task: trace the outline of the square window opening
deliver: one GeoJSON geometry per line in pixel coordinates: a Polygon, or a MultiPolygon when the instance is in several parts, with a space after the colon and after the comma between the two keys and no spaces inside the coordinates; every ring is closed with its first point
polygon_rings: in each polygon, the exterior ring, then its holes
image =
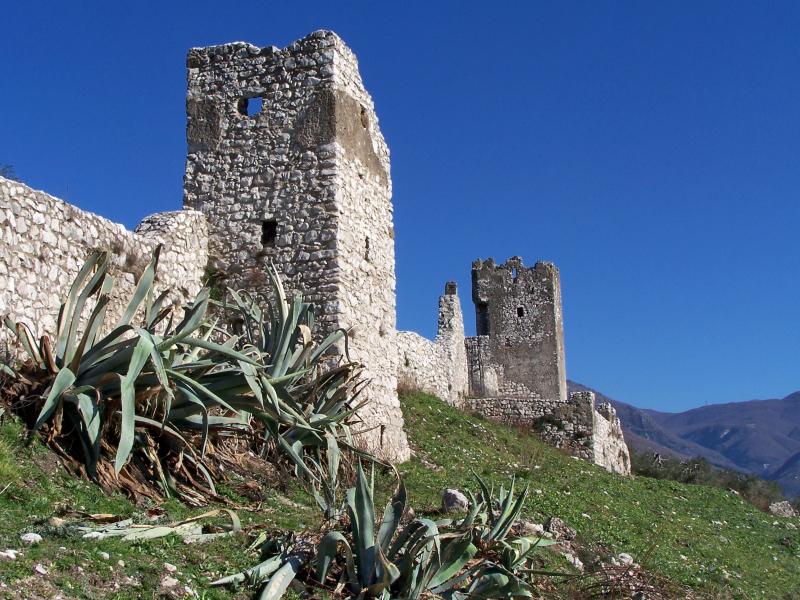
{"type": "Polygon", "coordinates": [[[263,98],[258,96],[257,97],[243,98],[238,101],[238,112],[244,116],[254,117],[262,112],[263,108],[263,98]]]}
{"type": "Polygon", "coordinates": [[[262,220],[261,235],[261,243],[263,247],[273,247],[275,244],[277,236],[277,220],[262,220]]]}

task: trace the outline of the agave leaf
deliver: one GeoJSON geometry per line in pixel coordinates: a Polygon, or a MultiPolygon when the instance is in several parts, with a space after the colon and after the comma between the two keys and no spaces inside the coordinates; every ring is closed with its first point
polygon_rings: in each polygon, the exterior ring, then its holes
{"type": "MultiPolygon", "coordinates": [[[[68,331],[66,339],[66,344],[63,349],[63,354],[58,354],[63,365],[67,365],[71,364],[76,349],[77,333],[78,327],[82,319],[83,310],[87,300],[105,285],[105,280],[109,259],[109,255],[106,251],[97,255],[97,260],[94,265],[95,271],[78,297],[71,314],[66,315],[71,319],[67,322],[68,327],[68,331]]],[[[95,310],[91,315],[96,318],[95,310]]],[[[91,320],[87,326],[87,328],[91,327],[91,320]]],[[[71,367],[74,372],[74,367],[71,367]]]]}
{"type": "Polygon", "coordinates": [[[67,368],[62,368],[56,375],[44,404],[38,416],[33,429],[36,431],[48,420],[60,403],[61,398],[65,391],[75,382],[76,376],[67,368]]]}
{"type": "Polygon", "coordinates": [[[396,531],[406,507],[407,498],[407,494],[404,482],[398,475],[398,484],[394,494],[385,508],[382,520],[378,533],[378,543],[382,553],[388,552],[391,541],[396,531]]]}
{"type": "Polygon", "coordinates": [[[319,582],[324,585],[327,575],[329,569],[336,557],[340,543],[344,549],[348,579],[351,586],[351,590],[357,592],[360,588],[358,580],[356,576],[354,559],[352,550],[347,540],[342,533],[335,531],[330,531],[323,537],[318,546],[315,561],[315,567],[316,577],[319,582]]]}
{"type": "Polygon", "coordinates": [[[135,315],[140,306],[150,292],[154,282],[157,267],[162,246],[157,245],[152,254],[149,262],[138,281],[135,289],[130,301],[116,327],[121,327],[129,324],[135,315]]]}
{"type": "Polygon", "coordinates": [[[428,588],[435,593],[440,593],[437,588],[459,573],[474,556],[477,552],[477,547],[471,542],[471,535],[467,534],[445,545],[442,551],[441,564],[436,572],[428,583],[428,588]]]}
{"type": "Polygon", "coordinates": [[[134,331],[141,338],[147,341],[152,366],[160,384],[167,397],[167,401],[165,409],[165,418],[169,411],[172,399],[174,398],[172,387],[164,365],[163,358],[157,347],[157,341],[150,332],[142,328],[134,327],[134,331]]]}
{"type": "Polygon", "coordinates": [[[177,341],[181,340],[188,336],[201,327],[205,317],[209,301],[210,291],[208,288],[202,288],[197,294],[193,303],[184,313],[184,317],[175,330],[176,334],[174,337],[177,341]]]}
{"type": "Polygon", "coordinates": [[[373,497],[361,464],[359,460],[355,489],[348,489],[348,504],[350,508],[354,543],[359,575],[363,587],[367,586],[374,571],[376,554],[375,545],[374,527],[375,519],[373,497]],[[350,494],[352,490],[352,499],[350,494]]]}
{"type": "Polygon", "coordinates": [[[278,569],[258,596],[258,600],[276,600],[281,598],[305,562],[299,555],[292,555],[287,557],[282,566],[278,569]]]}
{"type": "Polygon", "coordinates": [[[316,482],[320,481],[314,472],[310,470],[303,459],[293,447],[292,445],[287,442],[283,435],[277,434],[277,441],[284,452],[290,457],[297,468],[307,476],[316,482]]]}
{"type": "Polygon", "coordinates": [[[121,427],[120,440],[117,450],[115,461],[115,473],[119,473],[129,457],[133,447],[136,411],[135,386],[136,381],[148,360],[153,346],[151,340],[147,338],[139,338],[136,346],[133,351],[126,376],[120,375],[121,427]]]}
{"type": "MultiPolygon", "coordinates": [[[[74,315],[74,307],[78,293],[87,277],[95,266],[101,260],[101,253],[97,252],[92,252],[84,263],[72,283],[65,302],[61,305],[56,330],[58,333],[56,348],[56,356],[60,358],[64,357],[70,334],[72,330],[71,325],[80,318],[80,314],[74,315]]],[[[67,361],[63,361],[60,366],[65,366],[67,361]]]]}
{"type": "Polygon", "coordinates": [[[505,500],[501,514],[494,525],[487,538],[489,540],[502,540],[518,517],[523,507],[524,502],[527,495],[528,487],[527,485],[514,503],[513,498],[513,490],[514,484],[512,479],[512,486],[505,500]]]}
{"type": "Polygon", "coordinates": [[[86,348],[91,346],[90,345],[97,335],[99,330],[103,323],[105,314],[109,301],[109,297],[101,293],[87,323],[87,327],[79,343],[74,352],[71,360],[69,363],[69,367],[73,372],[77,373],[86,348]]]}
{"type": "Polygon", "coordinates": [[[233,412],[237,412],[230,404],[202,384],[192,378],[188,377],[173,369],[166,369],[168,375],[182,382],[197,391],[201,395],[206,397],[213,402],[220,405],[233,412]]]}
{"type": "Polygon", "coordinates": [[[34,341],[32,333],[26,324],[22,323],[14,323],[9,317],[4,317],[4,323],[7,328],[12,331],[23,347],[25,351],[36,364],[38,368],[45,369],[45,363],[34,341]]]}
{"type": "Polygon", "coordinates": [[[100,441],[101,421],[98,403],[96,398],[83,392],[76,395],[79,411],[84,424],[87,437],[86,446],[88,450],[86,464],[88,473],[93,476],[96,472],[96,466],[100,453],[100,441]]]}

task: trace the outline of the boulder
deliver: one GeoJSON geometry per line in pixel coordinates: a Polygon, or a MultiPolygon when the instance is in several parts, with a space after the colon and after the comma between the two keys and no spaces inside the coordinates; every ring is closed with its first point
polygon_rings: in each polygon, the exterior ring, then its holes
{"type": "Polygon", "coordinates": [[[462,492],[456,489],[446,489],[443,494],[442,501],[442,508],[443,512],[463,512],[469,509],[469,500],[462,492]]]}
{"type": "Polygon", "coordinates": [[[545,531],[552,533],[555,539],[562,539],[568,541],[574,540],[577,534],[576,530],[568,526],[564,521],[557,517],[550,517],[544,525],[545,531]]]}
{"type": "Polygon", "coordinates": [[[769,505],[770,513],[775,516],[782,517],[794,517],[799,516],[789,501],[782,501],[780,502],[773,503],[769,505]]]}

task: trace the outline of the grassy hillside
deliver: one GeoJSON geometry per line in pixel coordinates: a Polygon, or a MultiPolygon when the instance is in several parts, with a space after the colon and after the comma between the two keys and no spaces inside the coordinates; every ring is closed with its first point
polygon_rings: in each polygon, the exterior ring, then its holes
{"type": "MultiPolygon", "coordinates": [[[[643,478],[625,479],[546,447],[530,435],[466,415],[429,396],[415,394],[402,398],[407,429],[418,456],[400,468],[408,483],[411,504],[418,513],[437,509],[443,487],[474,487],[471,470],[499,484],[512,475],[532,485],[525,512],[537,522],[555,514],[577,529],[583,543],[604,553],[627,552],[648,569],[715,597],[758,598],[793,598],[800,594],[800,549],[799,520],[775,520],[724,490],[643,478]]],[[[38,531],[45,539],[13,561],[0,561],[0,597],[50,597],[59,589],[69,598],[141,598],[178,596],[186,585],[205,598],[249,598],[247,591],[208,590],[207,579],[253,563],[241,538],[229,538],[201,545],[186,545],[173,538],[133,544],[112,540],[88,541],[53,523],[52,518],[70,510],[91,513],[105,512],[145,520],[147,515],[123,497],[106,498],[96,486],[70,478],[44,447],[23,448],[19,441],[20,427],[8,422],[0,428],[0,550],[21,547],[20,533],[38,531]],[[180,587],[165,588],[160,585],[167,575],[180,581],[180,587]],[[164,562],[177,566],[177,573],[167,573],[164,562]],[[35,573],[36,566],[44,567],[45,575],[35,573]]],[[[259,503],[240,497],[238,482],[233,481],[222,488],[242,518],[245,528],[300,528],[318,525],[316,513],[301,493],[290,486],[282,495],[268,489],[259,503]]],[[[167,501],[165,521],[207,511],[167,501]]]]}

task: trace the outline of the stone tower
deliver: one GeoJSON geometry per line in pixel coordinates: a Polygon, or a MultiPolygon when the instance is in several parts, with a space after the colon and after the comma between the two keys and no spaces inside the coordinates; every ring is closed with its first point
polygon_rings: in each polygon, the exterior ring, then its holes
{"type": "Polygon", "coordinates": [[[531,268],[525,267],[520,257],[513,257],[504,264],[496,264],[492,259],[475,261],[472,266],[473,300],[475,304],[477,337],[466,339],[470,376],[470,395],[485,414],[529,422],[552,412],[553,406],[567,401],[567,396],[560,283],[558,269],[552,263],[538,262],[531,268]]]}
{"type": "Polygon", "coordinates": [[[241,42],[190,50],[188,57],[187,131],[188,153],[184,183],[184,206],[204,212],[209,222],[209,253],[212,266],[222,274],[228,286],[258,291],[266,288],[265,268],[271,260],[281,273],[290,292],[299,292],[316,306],[318,337],[341,327],[351,331],[350,356],[365,364],[371,382],[366,391],[370,400],[361,415],[370,431],[361,437],[362,444],[386,458],[404,461],[409,455],[396,389],[397,353],[394,347],[396,331],[395,269],[389,152],[379,129],[371,97],[364,88],[354,54],[334,32],[317,31],[283,49],[256,46],[241,42]]]}

